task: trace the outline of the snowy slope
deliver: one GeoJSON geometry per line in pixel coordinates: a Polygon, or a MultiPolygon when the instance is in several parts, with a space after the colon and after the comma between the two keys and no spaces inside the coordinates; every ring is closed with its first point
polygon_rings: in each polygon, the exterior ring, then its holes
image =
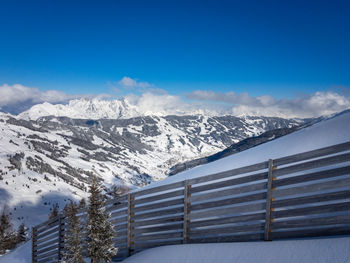
{"type": "Polygon", "coordinates": [[[345,263],[350,262],[350,255],[349,251],[350,243],[350,237],[342,237],[340,238],[310,239],[308,240],[296,240],[265,242],[224,243],[212,244],[195,244],[168,246],[151,249],[138,253],[122,262],[128,263],[188,263],[283,263],[345,263]]]}
{"type": "Polygon", "coordinates": [[[169,177],[162,181],[154,183],[147,187],[152,187],[157,185],[169,183],[211,174],[233,169],[265,161],[272,159],[295,154],[320,148],[349,141],[350,141],[350,111],[346,111],[329,119],[322,121],[311,126],[277,139],[242,152],[227,157],[211,163],[188,170],[171,177],[169,177]]]}

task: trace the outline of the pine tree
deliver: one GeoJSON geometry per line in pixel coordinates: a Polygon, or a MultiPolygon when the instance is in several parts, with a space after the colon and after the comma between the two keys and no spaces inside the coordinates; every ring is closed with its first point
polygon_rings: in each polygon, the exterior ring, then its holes
{"type": "Polygon", "coordinates": [[[53,205],[52,209],[49,215],[49,219],[52,219],[58,216],[59,213],[58,204],[54,204],[56,205],[53,205]]]}
{"type": "Polygon", "coordinates": [[[89,200],[87,229],[88,237],[87,242],[88,240],[87,254],[91,259],[91,263],[99,263],[103,260],[105,262],[110,262],[113,256],[117,253],[118,249],[114,247],[113,239],[115,235],[115,232],[112,224],[109,220],[110,216],[106,211],[104,207],[105,202],[104,197],[101,192],[101,186],[95,177],[94,177],[90,186],[89,192],[90,192],[89,200]]]}
{"type": "Polygon", "coordinates": [[[79,203],[79,208],[81,209],[86,207],[86,202],[85,198],[82,198],[79,203]]]}
{"type": "Polygon", "coordinates": [[[77,214],[78,210],[78,206],[72,201],[70,201],[70,204],[66,206],[63,212],[67,219],[67,230],[65,234],[65,251],[63,257],[66,263],[84,263],[82,253],[82,230],[81,223],[77,214]]]}
{"type": "Polygon", "coordinates": [[[13,228],[10,215],[7,212],[7,207],[5,206],[2,211],[0,218],[0,254],[2,254],[6,252],[6,250],[13,249],[16,245],[16,235],[14,230],[13,232],[13,228]]]}
{"type": "Polygon", "coordinates": [[[27,229],[23,222],[18,228],[17,233],[17,244],[23,242],[25,242],[27,239],[27,229]]]}

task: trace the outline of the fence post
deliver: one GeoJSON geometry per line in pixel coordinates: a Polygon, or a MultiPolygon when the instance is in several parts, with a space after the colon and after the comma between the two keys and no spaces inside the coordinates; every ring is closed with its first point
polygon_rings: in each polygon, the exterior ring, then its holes
{"type": "Polygon", "coordinates": [[[32,227],[32,263],[34,263],[36,261],[35,258],[35,248],[34,250],[36,235],[36,228],[34,227],[32,227]]]}
{"type": "Polygon", "coordinates": [[[273,172],[276,168],[276,166],[274,166],[274,161],[271,159],[269,159],[268,164],[268,178],[267,187],[266,206],[265,223],[264,240],[267,241],[271,241],[270,233],[271,233],[270,225],[272,220],[271,219],[271,214],[272,190],[272,183],[274,179],[273,174],[273,172]]]}
{"type": "Polygon", "coordinates": [[[134,205],[132,205],[132,202],[134,199],[129,192],[127,201],[128,209],[127,214],[128,212],[127,221],[127,243],[128,255],[129,257],[132,253],[132,249],[131,247],[133,244],[133,240],[132,242],[133,236],[133,228],[134,228],[132,224],[134,222],[133,217],[134,216],[133,211],[134,205]]]}
{"type": "Polygon", "coordinates": [[[58,221],[59,227],[59,232],[58,245],[59,243],[58,250],[58,260],[61,260],[62,258],[62,249],[64,249],[64,223],[62,219],[63,219],[63,215],[59,214],[58,217],[59,217],[58,221]]]}
{"type": "Polygon", "coordinates": [[[184,189],[184,206],[183,231],[183,242],[184,244],[188,243],[190,237],[189,236],[189,218],[188,216],[190,212],[189,206],[190,208],[190,203],[189,199],[190,195],[190,190],[191,186],[188,181],[189,180],[185,180],[184,189]]]}

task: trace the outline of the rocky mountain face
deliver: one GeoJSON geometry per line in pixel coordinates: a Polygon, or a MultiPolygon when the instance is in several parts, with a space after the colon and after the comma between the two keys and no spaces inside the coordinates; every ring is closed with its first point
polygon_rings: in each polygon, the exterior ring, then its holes
{"type": "MultiPolygon", "coordinates": [[[[124,184],[130,187],[142,186],[156,180],[164,179],[170,173],[170,168],[180,163],[217,153],[249,137],[256,136],[270,130],[282,128],[290,128],[302,125],[308,120],[291,120],[269,117],[247,117],[241,118],[232,116],[212,117],[199,115],[187,116],[144,116],[125,119],[75,119],[67,117],[46,116],[33,120],[0,114],[0,193],[6,203],[13,207],[23,206],[28,207],[28,202],[32,205],[45,207],[42,211],[49,209],[52,202],[60,202],[64,199],[74,198],[79,199],[87,195],[87,188],[92,176],[96,175],[103,181],[107,189],[114,184],[124,184]]],[[[13,215],[19,215],[18,209],[13,215]]],[[[19,220],[26,220],[19,216],[19,220]]]]}

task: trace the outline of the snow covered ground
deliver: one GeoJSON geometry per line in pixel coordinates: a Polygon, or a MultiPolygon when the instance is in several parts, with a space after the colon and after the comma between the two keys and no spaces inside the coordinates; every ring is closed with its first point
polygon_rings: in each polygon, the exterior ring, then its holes
{"type": "Polygon", "coordinates": [[[165,246],[147,250],[139,253],[123,261],[123,263],[189,263],[283,263],[345,263],[350,262],[350,237],[342,237],[338,238],[313,239],[305,240],[293,240],[283,241],[261,242],[230,243],[210,244],[199,244],[183,245],[165,246]]]}
{"type": "Polygon", "coordinates": [[[348,111],[335,116],[330,119],[325,120],[312,126],[305,128],[272,141],[268,142],[247,150],[221,159],[217,161],[193,168],[173,176],[169,177],[164,180],[148,185],[147,188],[179,181],[183,180],[207,175],[246,166],[265,161],[291,155],[313,150],[325,147],[350,141],[350,111],[348,111]]]}
{"type": "MultiPolygon", "coordinates": [[[[123,263],[216,263],[307,263],[345,263],[350,262],[350,237],[336,237],[332,238],[312,239],[263,242],[225,243],[211,244],[194,244],[166,246],[151,249],[138,253],[123,261],[123,263]]],[[[0,263],[31,263],[31,242],[29,241],[9,254],[0,257],[0,263]]]]}

